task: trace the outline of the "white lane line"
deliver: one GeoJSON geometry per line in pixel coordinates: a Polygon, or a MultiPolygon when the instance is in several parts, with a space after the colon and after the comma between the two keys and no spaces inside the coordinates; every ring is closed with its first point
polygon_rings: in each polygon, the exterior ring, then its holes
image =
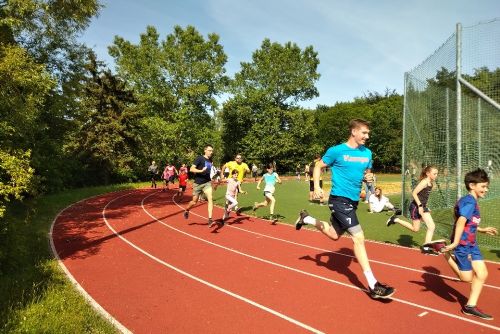
{"type": "MultiPolygon", "coordinates": [[[[65,265],[61,259],[57,250],[54,243],[53,236],[53,231],[55,223],[62,213],[67,210],[67,209],[85,201],[101,196],[103,195],[96,195],[79,201],[68,206],[60,211],[57,215],[52,222],[49,233],[49,240],[51,249],[59,265],[65,274],[76,289],[91,306],[122,333],[127,334],[132,334],[132,332],[122,324],[102,307],[96,300],[92,298],[88,292],[81,286],[77,280],[71,273],[65,265]]],[[[121,190],[116,192],[121,192],[121,190]]]]}
{"type": "MultiPolygon", "coordinates": [[[[359,287],[331,279],[318,275],[307,272],[291,267],[277,263],[245,253],[232,249],[185,232],[167,224],[150,213],[144,206],[144,202],[146,199],[155,194],[151,194],[143,198],[141,205],[146,214],[161,224],[169,228],[187,236],[226,250],[262,262],[312,277],[357,290],[368,292],[367,290],[358,288],[359,287]]],[[[391,297],[392,300],[408,305],[428,311],[430,311],[452,318],[500,331],[500,327],[495,326],[483,323],[467,318],[462,317],[446,312],[402,299],[391,297]]],[[[197,214],[194,214],[200,217],[204,217],[197,214]]]]}
{"type": "MultiPolygon", "coordinates": [[[[294,245],[312,249],[324,252],[327,252],[355,259],[355,256],[320,248],[313,246],[288,240],[249,230],[236,226],[226,224],[225,226],[245,232],[267,238],[294,245]]],[[[392,267],[420,273],[438,277],[445,278],[452,281],[460,282],[460,280],[455,277],[439,274],[418,269],[385,262],[376,260],[369,259],[370,263],[375,263],[392,267]]],[[[500,290],[500,286],[498,286],[487,284],[483,284],[483,288],[484,287],[500,290]]],[[[202,218],[208,218],[196,213],[191,212],[189,213],[202,218]]],[[[179,208],[183,209],[174,199],[173,201],[179,208]]],[[[385,245],[384,243],[380,243],[381,245],[385,245]]]]}
{"type": "MultiPolygon", "coordinates": [[[[127,244],[148,257],[161,264],[175,271],[196,281],[233,297],[263,310],[314,333],[324,333],[319,330],[283,314],[249,299],[225,289],[186,272],[158,258],[139,247],[124,237],[110,225],[106,217],[106,209],[111,203],[120,198],[130,195],[126,194],[115,198],[106,204],[102,211],[102,215],[105,222],[109,229],[118,237],[127,244]]],[[[142,208],[149,216],[166,226],[170,227],[148,213],[143,206],[144,198],[141,203],[142,208]]],[[[152,195],[152,194],[145,197],[146,198],[152,195]]],[[[180,232],[182,231],[175,229],[180,232]]]]}
{"type": "Polygon", "coordinates": [[[428,312],[426,311],[421,313],[417,316],[422,317],[428,314],[428,312]]]}

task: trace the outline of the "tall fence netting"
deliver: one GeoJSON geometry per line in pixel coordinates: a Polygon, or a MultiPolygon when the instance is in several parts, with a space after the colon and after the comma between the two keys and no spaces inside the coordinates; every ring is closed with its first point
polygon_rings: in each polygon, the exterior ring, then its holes
{"type": "MultiPolygon", "coordinates": [[[[487,197],[479,202],[481,210],[481,226],[495,226],[500,230],[500,179],[500,111],[497,107],[500,103],[500,18],[472,26],[461,28],[458,41],[456,32],[439,48],[421,64],[405,75],[403,166],[403,182],[402,197],[403,207],[407,216],[409,203],[412,199],[411,192],[418,180],[423,166],[434,165],[440,170],[435,189],[431,193],[429,203],[436,226],[436,235],[449,238],[453,224],[453,208],[459,195],[467,193],[463,182],[465,173],[479,167],[487,171],[491,180],[487,197]],[[460,86],[461,93],[457,97],[457,46],[462,51],[459,60],[461,76],[464,80],[482,92],[486,97],[462,84],[460,86]],[[457,104],[462,106],[457,111],[457,104]]],[[[478,242],[482,245],[491,248],[493,252],[500,248],[500,238],[478,233],[478,242]]]]}

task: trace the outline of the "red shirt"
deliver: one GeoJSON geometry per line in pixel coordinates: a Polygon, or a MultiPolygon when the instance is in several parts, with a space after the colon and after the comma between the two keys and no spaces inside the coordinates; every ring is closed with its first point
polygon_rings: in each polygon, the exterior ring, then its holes
{"type": "Polygon", "coordinates": [[[187,184],[188,174],[184,173],[185,174],[179,174],[178,178],[179,180],[179,185],[182,186],[187,186],[187,184]]]}

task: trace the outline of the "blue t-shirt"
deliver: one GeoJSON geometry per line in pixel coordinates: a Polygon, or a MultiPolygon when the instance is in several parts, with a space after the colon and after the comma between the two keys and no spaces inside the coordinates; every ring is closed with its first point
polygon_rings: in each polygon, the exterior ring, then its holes
{"type": "Polygon", "coordinates": [[[372,167],[372,152],[364,146],[360,146],[356,148],[351,148],[345,143],[329,148],[326,152],[322,159],[326,165],[331,166],[332,172],[332,182],[331,195],[345,197],[357,202],[359,199],[363,177],[365,170],[372,167]]]}
{"type": "MultiPolygon", "coordinates": [[[[460,238],[459,245],[465,245],[472,246],[476,245],[476,240],[477,228],[480,223],[480,215],[478,203],[476,199],[471,195],[469,194],[460,198],[455,205],[454,210],[455,222],[457,221],[460,216],[467,218],[464,228],[463,232],[460,238]]],[[[453,242],[456,226],[456,222],[452,232],[451,238],[451,242],[453,242]]]]}

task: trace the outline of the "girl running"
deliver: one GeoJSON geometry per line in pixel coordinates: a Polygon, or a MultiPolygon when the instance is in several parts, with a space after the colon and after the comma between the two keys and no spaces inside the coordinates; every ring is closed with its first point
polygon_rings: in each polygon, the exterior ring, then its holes
{"type": "Polygon", "coordinates": [[[266,167],[267,171],[260,179],[257,184],[257,189],[260,189],[260,185],[263,180],[265,181],[264,193],[265,201],[259,203],[255,202],[253,208],[254,213],[259,207],[264,207],[270,204],[270,218],[274,223],[277,219],[274,216],[274,209],[276,201],[274,197],[275,185],[277,181],[281,185],[281,180],[278,175],[278,174],[274,172],[273,165],[269,163],[266,167]]]}
{"type": "Polygon", "coordinates": [[[222,218],[223,222],[228,218],[232,210],[237,207],[238,203],[236,197],[238,193],[246,194],[246,191],[242,191],[240,187],[241,183],[238,179],[238,174],[239,174],[238,170],[233,170],[231,174],[232,177],[227,179],[227,188],[225,197],[226,199],[226,205],[227,207],[222,218]]]}
{"type": "MultiPolygon", "coordinates": [[[[435,224],[431,215],[430,210],[427,206],[429,196],[438,175],[438,169],[434,166],[427,166],[422,171],[420,175],[420,181],[414,189],[412,193],[413,200],[410,204],[409,209],[412,223],[407,222],[394,215],[387,221],[386,225],[389,226],[397,223],[405,227],[414,232],[419,232],[421,221],[423,220],[427,227],[424,243],[424,245],[431,242],[435,228],[435,224]]],[[[421,250],[423,254],[438,255],[432,248],[422,246],[421,250]]]]}

